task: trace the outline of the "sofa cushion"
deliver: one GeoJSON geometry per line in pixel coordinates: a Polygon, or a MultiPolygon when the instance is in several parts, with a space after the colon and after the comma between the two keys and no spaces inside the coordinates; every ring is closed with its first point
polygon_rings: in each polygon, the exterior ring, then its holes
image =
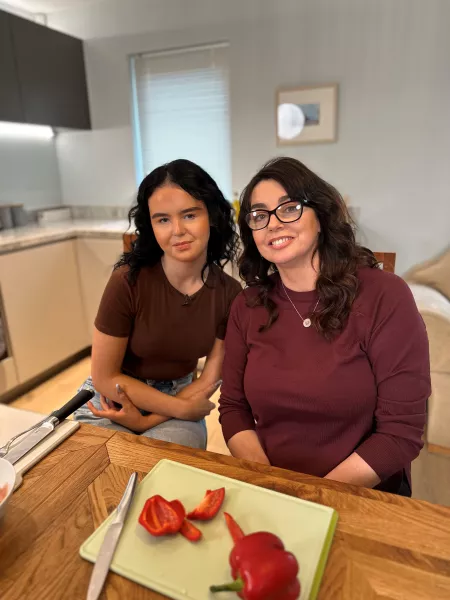
{"type": "Polygon", "coordinates": [[[411,269],[403,278],[408,282],[413,282],[428,286],[438,291],[450,300],[450,246],[438,257],[423,263],[411,269]]]}

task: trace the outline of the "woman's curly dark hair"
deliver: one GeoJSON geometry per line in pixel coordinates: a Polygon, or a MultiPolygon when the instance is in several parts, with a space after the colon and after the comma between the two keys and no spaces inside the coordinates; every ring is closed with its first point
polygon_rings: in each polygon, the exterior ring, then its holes
{"type": "Polygon", "coordinates": [[[251,196],[256,185],[263,180],[273,180],[279,183],[290,198],[306,198],[310,207],[315,211],[320,224],[321,229],[313,256],[318,252],[320,268],[316,285],[319,302],[318,308],[311,319],[319,332],[328,340],[336,336],[344,327],[357,294],[359,285],[357,270],[361,267],[375,268],[378,264],[372,252],[356,243],[353,224],[343,199],[337,190],[314,173],[298,160],[287,157],[280,157],[271,160],[254,176],[242,193],[239,220],[240,231],[243,244],[243,252],[239,262],[241,276],[248,286],[257,286],[260,290],[250,306],[264,306],[269,314],[267,322],[260,330],[265,332],[278,318],[277,305],[269,295],[275,284],[274,279],[268,276],[277,268],[260,255],[253,238],[252,231],[247,224],[245,218],[251,207],[251,196]]]}
{"type": "Polygon", "coordinates": [[[137,198],[137,204],[131,208],[128,215],[130,226],[134,219],[137,237],[133,244],[130,252],[126,252],[122,255],[115,268],[125,265],[129,266],[128,278],[131,284],[135,282],[139,272],[143,266],[154,266],[164,254],[155,237],[151,223],[148,203],[149,199],[156,189],[166,184],[175,184],[196,199],[204,203],[208,211],[210,226],[210,235],[207,251],[207,258],[202,273],[202,278],[207,266],[214,264],[223,269],[227,262],[235,260],[238,241],[233,218],[234,212],[232,207],[226,199],[211,176],[197,164],[185,159],[179,159],[158,167],[145,177],[139,187],[137,198]]]}

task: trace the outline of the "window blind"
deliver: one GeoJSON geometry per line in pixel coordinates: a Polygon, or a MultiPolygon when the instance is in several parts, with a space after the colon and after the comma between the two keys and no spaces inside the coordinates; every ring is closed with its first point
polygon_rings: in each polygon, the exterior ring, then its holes
{"type": "Polygon", "coordinates": [[[228,46],[224,44],[132,56],[132,75],[135,141],[137,160],[137,173],[139,181],[157,166],[178,158],[186,158],[200,165],[214,178],[227,198],[231,200],[230,121],[229,112],[228,65],[228,46]]]}

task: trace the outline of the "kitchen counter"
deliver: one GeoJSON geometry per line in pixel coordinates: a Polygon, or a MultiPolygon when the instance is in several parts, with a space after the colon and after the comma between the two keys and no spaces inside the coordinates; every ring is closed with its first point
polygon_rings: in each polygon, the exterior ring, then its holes
{"type": "Polygon", "coordinates": [[[0,396],[13,393],[14,388],[43,375],[91,345],[93,326],[101,298],[113,268],[123,252],[123,234],[127,228],[126,220],[68,220],[0,232],[0,292],[2,304],[1,319],[9,341],[9,358],[0,361],[0,396]]]}
{"type": "MultiPolygon", "coordinates": [[[[349,485],[221,455],[82,424],[78,430],[25,475],[23,485],[12,497],[1,525],[0,548],[0,594],[3,600],[44,598],[48,600],[77,600],[85,596],[93,566],[79,557],[79,547],[118,504],[131,472],[147,473],[162,459],[167,459],[332,507],[339,512],[339,520],[317,600],[385,599],[448,600],[450,596],[450,508],[349,485]]],[[[110,572],[102,597],[157,600],[164,597],[110,572]]]]}
{"type": "Polygon", "coordinates": [[[121,239],[123,234],[128,228],[128,220],[113,220],[107,221],[82,219],[84,220],[75,220],[58,222],[42,225],[35,224],[24,227],[14,229],[6,230],[0,232],[0,254],[3,254],[54,242],[81,237],[116,239],[121,239]]]}

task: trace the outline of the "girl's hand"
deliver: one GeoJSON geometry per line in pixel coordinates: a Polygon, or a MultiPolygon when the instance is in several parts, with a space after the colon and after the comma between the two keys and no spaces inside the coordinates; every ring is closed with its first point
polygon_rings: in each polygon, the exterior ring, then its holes
{"type": "Polygon", "coordinates": [[[100,402],[102,409],[100,410],[95,407],[92,402],[88,402],[88,406],[95,417],[106,418],[127,428],[136,433],[142,433],[152,426],[148,418],[155,415],[143,416],[137,407],[136,408],[122,388],[117,384],[116,388],[119,403],[121,404],[121,408],[116,408],[113,403],[100,394],[100,402]]]}
{"type": "Polygon", "coordinates": [[[190,386],[188,386],[179,392],[176,397],[182,401],[180,410],[177,418],[190,421],[198,421],[209,415],[216,405],[209,400],[209,399],[220,386],[221,382],[219,381],[206,387],[193,389],[196,382],[190,386]]]}

